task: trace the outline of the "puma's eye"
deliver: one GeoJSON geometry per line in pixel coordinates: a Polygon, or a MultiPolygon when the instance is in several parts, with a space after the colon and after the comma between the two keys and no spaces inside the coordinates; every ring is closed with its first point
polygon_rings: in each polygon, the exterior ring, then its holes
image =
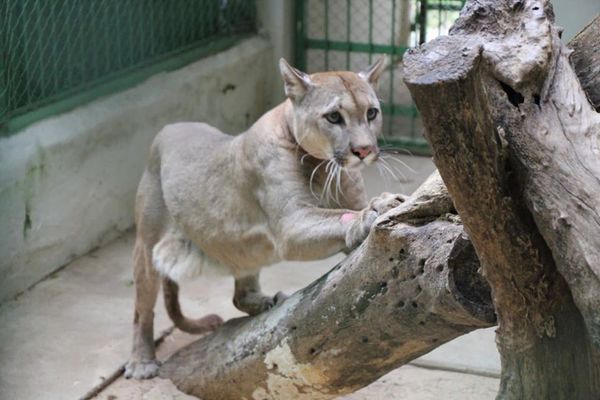
{"type": "Polygon", "coordinates": [[[374,120],[377,116],[379,112],[380,111],[376,108],[369,108],[367,111],[367,117],[368,121],[370,121],[374,120]]]}
{"type": "Polygon", "coordinates": [[[344,122],[342,117],[340,113],[336,111],[329,113],[324,115],[324,116],[327,120],[329,122],[333,124],[340,124],[344,122]]]}

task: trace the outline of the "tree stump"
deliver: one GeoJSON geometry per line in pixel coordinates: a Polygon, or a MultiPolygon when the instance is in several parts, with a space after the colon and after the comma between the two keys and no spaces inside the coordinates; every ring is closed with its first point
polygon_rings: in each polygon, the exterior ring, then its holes
{"type": "MultiPolygon", "coordinates": [[[[409,53],[405,58],[405,80],[422,116],[435,161],[480,259],[485,277],[491,286],[499,324],[497,340],[502,362],[502,380],[498,399],[600,399],[600,116],[590,103],[569,61],[571,51],[561,43],[559,30],[553,24],[554,17],[551,4],[541,0],[469,0],[448,36],[437,39],[409,53]]],[[[598,31],[598,19],[574,40],[579,54],[574,58],[593,100],[598,88],[597,64],[589,68],[582,60],[597,59],[598,37],[589,32],[598,31]],[[583,48],[586,41],[591,48],[583,48]]]]}

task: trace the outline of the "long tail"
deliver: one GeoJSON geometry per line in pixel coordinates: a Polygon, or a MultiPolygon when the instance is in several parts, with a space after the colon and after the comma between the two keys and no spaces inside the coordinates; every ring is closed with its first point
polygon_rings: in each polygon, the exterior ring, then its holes
{"type": "Polygon", "coordinates": [[[169,316],[177,328],[185,332],[193,334],[198,334],[211,331],[217,328],[223,321],[218,315],[211,314],[199,319],[189,319],[182,314],[179,301],[179,287],[177,283],[167,277],[163,277],[163,291],[166,310],[169,316]]]}

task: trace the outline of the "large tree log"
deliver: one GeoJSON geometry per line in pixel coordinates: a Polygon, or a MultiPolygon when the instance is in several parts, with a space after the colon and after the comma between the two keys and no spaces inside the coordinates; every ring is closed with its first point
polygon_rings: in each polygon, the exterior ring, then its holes
{"type": "Polygon", "coordinates": [[[160,375],[172,380],[180,390],[204,399],[330,399],[368,385],[382,375],[456,337],[478,328],[491,326],[495,319],[488,286],[478,273],[479,263],[474,251],[455,215],[444,215],[437,220],[435,214],[444,214],[452,208],[447,196],[440,195],[439,175],[435,175],[394,212],[394,219],[411,222],[397,222],[384,215],[378,221],[368,240],[352,254],[327,274],[270,311],[256,317],[231,320],[212,334],[180,350],[161,367],[160,375]]]}
{"type": "MultiPolygon", "coordinates": [[[[548,1],[520,0],[480,0],[468,2],[448,37],[438,38],[405,56],[405,79],[422,115],[436,163],[481,261],[484,273],[491,286],[499,322],[497,341],[502,361],[502,381],[498,399],[596,399],[600,397],[600,253],[600,118],[588,101],[569,63],[569,51],[560,42],[558,30],[554,27],[552,8],[548,1]]],[[[583,71],[582,75],[590,77],[593,73],[583,71]]]]}

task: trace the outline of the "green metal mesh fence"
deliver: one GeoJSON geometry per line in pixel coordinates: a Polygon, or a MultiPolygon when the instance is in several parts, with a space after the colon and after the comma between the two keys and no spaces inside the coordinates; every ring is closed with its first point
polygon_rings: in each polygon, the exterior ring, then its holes
{"type": "Polygon", "coordinates": [[[210,46],[220,38],[229,38],[255,30],[255,3],[248,0],[0,0],[0,131],[9,129],[8,124],[13,118],[127,74],[190,50],[210,46]]]}
{"type": "Polygon", "coordinates": [[[309,72],[328,70],[349,70],[358,71],[364,68],[382,54],[387,54],[391,62],[387,71],[380,80],[379,95],[381,99],[384,116],[384,141],[390,144],[405,148],[417,153],[427,153],[428,147],[422,136],[422,125],[412,99],[403,81],[401,66],[402,55],[409,48],[446,33],[464,4],[463,0],[297,0],[296,7],[297,28],[296,37],[296,63],[298,67],[309,72]]]}

